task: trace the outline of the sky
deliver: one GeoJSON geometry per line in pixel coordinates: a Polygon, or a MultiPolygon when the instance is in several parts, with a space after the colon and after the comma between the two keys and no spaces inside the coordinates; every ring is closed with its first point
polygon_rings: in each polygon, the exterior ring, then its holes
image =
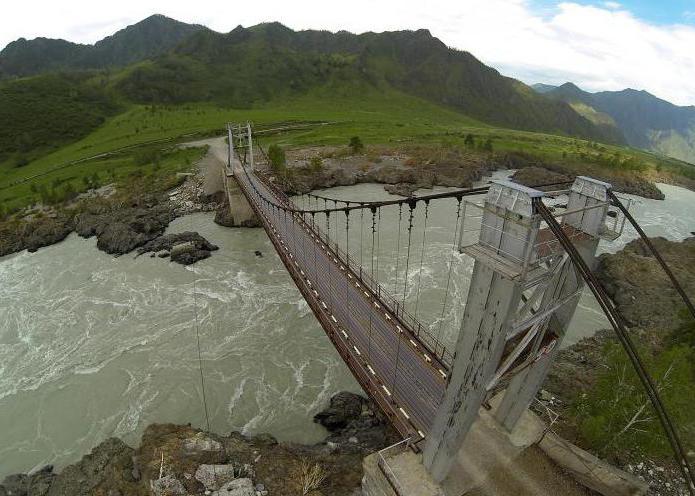
{"type": "Polygon", "coordinates": [[[353,0],[346,2],[303,0],[256,0],[248,3],[213,0],[180,1],[176,0],[120,0],[116,2],[99,2],[92,0],[36,0],[32,2],[3,2],[0,18],[0,48],[20,37],[31,39],[40,36],[66,39],[75,42],[92,43],[154,13],[160,13],[182,21],[202,24],[220,32],[227,32],[239,25],[248,26],[267,21],[278,21],[294,29],[321,29],[357,32],[425,28],[449,46],[469,52],[506,75],[531,83],[560,84],[569,80],[589,91],[616,90],[627,88],[642,89],[679,105],[695,105],[695,0],[597,0],[593,1],[513,0],[353,0]]]}

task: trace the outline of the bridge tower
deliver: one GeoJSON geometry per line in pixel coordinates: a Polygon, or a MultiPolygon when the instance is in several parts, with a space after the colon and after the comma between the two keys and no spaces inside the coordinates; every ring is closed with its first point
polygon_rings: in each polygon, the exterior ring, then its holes
{"type": "MultiPolygon", "coordinates": [[[[571,262],[534,208],[534,202],[541,200],[545,193],[508,181],[495,181],[490,188],[483,205],[480,235],[477,243],[464,249],[475,261],[469,292],[445,395],[424,447],[423,462],[434,480],[440,482],[446,478],[482,405],[507,383],[506,391],[495,413],[495,418],[506,430],[511,431],[530,404],[544,381],[578,303],[582,282],[571,262]]],[[[579,176],[571,187],[561,225],[591,267],[606,218],[610,184],[579,176]]]]}

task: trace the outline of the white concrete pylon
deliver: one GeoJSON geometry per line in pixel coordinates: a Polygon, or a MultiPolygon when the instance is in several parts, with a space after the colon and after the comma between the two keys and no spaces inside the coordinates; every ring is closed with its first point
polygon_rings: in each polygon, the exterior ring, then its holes
{"type": "Polygon", "coordinates": [[[533,213],[533,199],[543,196],[542,192],[508,181],[493,181],[485,201],[479,243],[463,250],[476,258],[460,333],[456,344],[454,358],[446,392],[424,447],[423,462],[434,479],[439,482],[446,478],[470,428],[478,416],[478,411],[487,394],[487,385],[494,375],[505,347],[507,330],[520,303],[532,250],[540,224],[540,217],[533,213]]]}
{"type": "MultiPolygon", "coordinates": [[[[552,278],[546,288],[540,308],[553,308],[553,313],[549,316],[547,327],[554,335],[555,339],[553,347],[545,352],[541,349],[531,364],[512,379],[506,389],[503,399],[495,413],[496,419],[509,431],[513,430],[524,411],[528,408],[545,381],[551,366],[559,351],[570,321],[574,315],[580,296],[580,292],[584,285],[583,281],[575,271],[571,261],[567,257],[556,272],[557,276],[552,278]],[[556,306],[557,301],[564,301],[562,305],[556,306]]],[[[606,219],[608,208],[608,192],[611,188],[610,184],[586,177],[578,176],[570,189],[566,212],[561,223],[573,228],[576,235],[572,237],[572,241],[582,257],[593,270],[596,262],[596,252],[606,219]]]]}

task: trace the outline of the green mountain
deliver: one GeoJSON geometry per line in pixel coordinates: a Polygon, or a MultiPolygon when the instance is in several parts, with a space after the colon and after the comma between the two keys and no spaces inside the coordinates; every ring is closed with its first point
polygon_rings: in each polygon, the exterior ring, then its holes
{"type": "Polygon", "coordinates": [[[376,86],[388,86],[448,107],[488,123],[518,129],[579,136],[609,142],[621,142],[621,136],[595,125],[562,102],[545,99],[519,81],[500,75],[498,71],[484,65],[468,52],[451,49],[426,30],[355,34],[345,32],[305,31],[296,32],[278,23],[268,23],[249,28],[238,27],[228,34],[204,31],[196,33],[167,54],[134,69],[120,84],[120,89],[134,101],[176,103],[194,100],[213,101],[235,106],[244,106],[305,92],[310,88],[328,84],[338,87],[342,83],[358,81],[376,86]]]}
{"type": "Polygon", "coordinates": [[[681,107],[659,98],[647,92],[630,89],[590,93],[582,90],[572,83],[567,83],[545,93],[547,97],[568,103],[577,111],[596,124],[606,126],[615,125],[622,133],[629,145],[654,151],[695,164],[695,106],[681,107]]]}
{"type": "Polygon", "coordinates": [[[0,52],[0,78],[22,77],[61,70],[98,69],[117,66],[123,66],[165,53],[170,50],[188,36],[206,28],[202,26],[186,24],[160,15],[153,15],[131,26],[125,28],[93,45],[78,44],[59,39],[37,38],[33,40],[20,39],[11,43],[0,52]]]}
{"type": "Polygon", "coordinates": [[[278,23],[267,23],[248,28],[238,27],[225,35],[156,15],[117,33],[93,45],[78,45],[60,40],[20,40],[9,45],[0,55],[0,71],[14,77],[0,82],[0,162],[9,158],[19,164],[89,133],[108,117],[134,103],[155,104],[211,103],[220,107],[240,109],[272,105],[318,93],[359,102],[361,95],[402,93],[451,109],[477,120],[501,127],[579,137],[610,143],[624,142],[613,126],[598,125],[558,99],[545,98],[526,85],[482,64],[470,53],[449,48],[426,30],[355,34],[346,32],[294,31],[278,23]],[[47,121],[58,123],[54,129],[46,130],[47,121]],[[79,121],[82,113],[90,117],[79,121]]]}

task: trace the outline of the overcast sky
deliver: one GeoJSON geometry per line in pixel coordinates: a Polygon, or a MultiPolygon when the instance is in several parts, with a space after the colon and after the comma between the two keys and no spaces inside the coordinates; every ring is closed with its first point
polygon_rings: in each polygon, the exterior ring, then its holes
{"type": "Polygon", "coordinates": [[[19,37],[57,37],[84,43],[92,43],[153,13],[161,13],[183,21],[203,24],[217,31],[227,32],[238,25],[249,26],[260,22],[276,20],[294,29],[348,30],[355,32],[426,28],[450,46],[466,50],[504,74],[529,82],[560,83],[570,80],[590,91],[623,89],[627,87],[642,89],[681,105],[695,105],[695,0],[567,1],[535,0],[351,0],[347,2],[266,0],[246,2],[209,0],[186,1],[166,0],[120,0],[116,3],[89,0],[3,2],[0,14],[0,47],[19,37]]]}

